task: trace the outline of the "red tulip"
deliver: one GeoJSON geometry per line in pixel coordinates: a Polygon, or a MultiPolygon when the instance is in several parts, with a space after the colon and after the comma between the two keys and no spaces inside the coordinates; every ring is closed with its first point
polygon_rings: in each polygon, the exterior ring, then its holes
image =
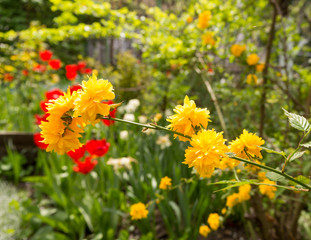
{"type": "Polygon", "coordinates": [[[67,155],[75,161],[77,161],[84,156],[84,155],[86,151],[85,145],[83,145],[83,146],[75,150],[74,150],[67,152],[67,155]]]}
{"type": "Polygon", "coordinates": [[[42,121],[46,121],[45,122],[47,121],[47,117],[51,114],[47,114],[47,113],[43,115],[41,115],[35,114],[36,122],[34,122],[38,125],[40,125],[42,121]]]}
{"type": "Polygon", "coordinates": [[[54,60],[50,60],[49,63],[50,67],[55,70],[57,70],[61,68],[61,61],[58,59],[52,59],[54,60]]]}
{"type": "Polygon", "coordinates": [[[81,74],[89,74],[89,76],[92,72],[92,69],[90,68],[84,68],[86,69],[82,69],[80,70],[81,74]]]}
{"type": "MultiPolygon", "coordinates": [[[[103,123],[107,126],[109,126],[113,124],[114,124],[115,121],[111,120],[102,119],[103,123]]],[[[117,110],[116,108],[114,109],[111,111],[110,111],[109,115],[113,118],[117,117],[116,116],[116,112],[117,110]]],[[[110,100],[106,103],[110,105],[114,103],[112,100],[110,100]]]]}
{"type": "Polygon", "coordinates": [[[46,71],[46,66],[44,65],[38,64],[34,66],[32,70],[35,72],[41,72],[42,73],[46,71]]]}
{"type": "Polygon", "coordinates": [[[14,78],[14,76],[9,73],[5,73],[4,76],[4,81],[11,82],[14,78]]]}
{"type": "Polygon", "coordinates": [[[67,79],[71,81],[74,80],[75,80],[76,76],[77,76],[77,72],[75,71],[67,71],[66,74],[67,79]]]}
{"type": "Polygon", "coordinates": [[[23,71],[22,69],[22,73],[24,76],[28,76],[29,75],[29,71],[25,69],[23,71]]]}
{"type": "Polygon", "coordinates": [[[86,62],[84,61],[79,61],[77,65],[77,70],[80,70],[85,68],[86,66],[86,62]]]}
{"type": "Polygon", "coordinates": [[[78,161],[80,160],[75,161],[76,164],[77,165],[73,167],[73,171],[78,172],[83,174],[87,174],[94,169],[98,162],[97,160],[93,160],[93,157],[91,156],[85,158],[85,161],[78,161]]]}
{"type": "Polygon", "coordinates": [[[91,155],[95,155],[99,157],[103,156],[108,152],[110,145],[111,144],[107,142],[106,139],[101,139],[103,140],[91,140],[86,143],[86,149],[90,154],[91,155]]]}
{"type": "Polygon", "coordinates": [[[45,93],[46,97],[47,101],[48,100],[56,99],[60,96],[65,94],[59,89],[58,88],[50,90],[45,93]]]}
{"type": "Polygon", "coordinates": [[[77,91],[83,88],[79,85],[74,85],[70,87],[70,92],[73,93],[75,91],[77,91]]]}
{"type": "Polygon", "coordinates": [[[44,140],[44,139],[41,134],[42,133],[37,132],[39,133],[35,133],[33,136],[34,142],[38,148],[39,147],[41,149],[45,150],[48,146],[49,145],[41,142],[44,140]]]}
{"type": "Polygon", "coordinates": [[[78,70],[78,66],[74,64],[69,64],[65,66],[66,71],[69,72],[76,72],[78,70]]]}
{"type": "Polygon", "coordinates": [[[40,57],[42,61],[49,61],[51,58],[53,54],[51,51],[47,50],[43,51],[42,50],[39,54],[40,57]]]}

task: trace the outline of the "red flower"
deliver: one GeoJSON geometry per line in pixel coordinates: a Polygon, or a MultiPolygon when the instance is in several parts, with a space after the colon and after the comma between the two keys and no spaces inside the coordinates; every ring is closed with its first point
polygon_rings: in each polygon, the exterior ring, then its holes
{"type": "Polygon", "coordinates": [[[110,145],[110,143],[106,142],[106,139],[101,139],[103,140],[91,140],[86,143],[86,149],[90,154],[91,155],[95,155],[99,157],[103,156],[108,152],[110,145]]]}
{"type": "Polygon", "coordinates": [[[83,88],[79,85],[74,85],[70,87],[70,92],[73,93],[75,91],[77,91],[83,88]]]}
{"type": "Polygon", "coordinates": [[[65,68],[67,72],[76,72],[78,70],[78,66],[74,64],[68,64],[70,65],[66,65],[65,68]]]}
{"type": "Polygon", "coordinates": [[[46,66],[44,65],[38,64],[34,66],[32,70],[35,72],[41,72],[42,73],[46,71],[46,66]]]}
{"type": "Polygon", "coordinates": [[[9,73],[5,73],[4,76],[4,81],[11,82],[14,78],[14,76],[9,73]]]}
{"type": "Polygon", "coordinates": [[[92,69],[90,68],[84,68],[86,69],[82,69],[80,70],[81,74],[91,74],[92,73],[92,69]]]}
{"type": "Polygon", "coordinates": [[[85,145],[83,145],[83,146],[75,150],[74,150],[67,152],[67,155],[74,160],[77,161],[84,156],[84,155],[86,151],[85,145]]]}
{"type": "Polygon", "coordinates": [[[41,101],[40,104],[41,109],[45,112],[49,111],[47,109],[47,105],[46,104],[50,101],[48,100],[44,101],[41,101]]]}
{"type": "Polygon", "coordinates": [[[40,133],[38,133],[40,132],[36,133],[33,135],[34,143],[37,144],[35,145],[41,149],[45,150],[48,146],[48,144],[43,143],[40,141],[44,140],[40,133]]]}
{"type": "Polygon", "coordinates": [[[49,63],[50,67],[55,70],[57,70],[61,68],[61,61],[58,59],[52,59],[54,60],[50,60],[49,63]]]}
{"type": "MultiPolygon", "coordinates": [[[[114,124],[115,121],[111,120],[102,119],[103,123],[107,126],[109,126],[113,124],[114,124]]],[[[117,109],[112,109],[114,110],[110,111],[109,115],[113,118],[117,117],[116,116],[116,113],[117,109]]],[[[110,105],[114,103],[112,100],[110,100],[106,103],[110,105]]]]}
{"type": "Polygon", "coordinates": [[[86,66],[86,62],[84,61],[79,61],[77,65],[77,70],[80,70],[85,68],[86,66]]]}
{"type": "Polygon", "coordinates": [[[35,114],[36,122],[34,122],[38,125],[40,125],[42,121],[46,121],[45,122],[47,121],[47,117],[51,114],[47,114],[47,113],[43,115],[41,115],[35,114]]]}
{"type": "Polygon", "coordinates": [[[76,76],[77,76],[77,72],[75,71],[67,71],[66,74],[67,79],[71,81],[74,80],[75,80],[76,76]]]}
{"type": "Polygon", "coordinates": [[[50,90],[45,93],[47,101],[48,100],[56,99],[60,96],[65,94],[61,91],[62,90],[56,88],[57,89],[54,89],[50,90]]]}
{"type": "Polygon", "coordinates": [[[87,157],[86,157],[84,162],[77,160],[75,162],[77,165],[73,167],[73,171],[78,172],[83,174],[87,174],[91,171],[92,171],[95,166],[97,165],[98,161],[96,160],[91,160],[94,158],[91,156],[87,157]]]}
{"type": "Polygon", "coordinates": [[[43,51],[42,50],[39,54],[40,57],[42,61],[49,61],[51,58],[53,54],[51,51],[47,50],[43,51]]]}
{"type": "Polygon", "coordinates": [[[22,69],[22,73],[24,76],[28,76],[29,75],[29,71],[25,69],[23,71],[22,69]]]}

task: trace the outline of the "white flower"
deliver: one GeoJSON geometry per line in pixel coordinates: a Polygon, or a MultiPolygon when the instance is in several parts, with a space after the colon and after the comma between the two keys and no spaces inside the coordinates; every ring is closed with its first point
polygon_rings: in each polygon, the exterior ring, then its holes
{"type": "Polygon", "coordinates": [[[154,129],[146,128],[145,130],[144,128],[142,132],[148,135],[155,134],[156,130],[154,129]]]}
{"type": "Polygon", "coordinates": [[[128,113],[132,113],[136,111],[136,110],[140,105],[140,103],[138,99],[131,99],[125,107],[125,111],[128,113]]]}
{"type": "Polygon", "coordinates": [[[169,135],[167,134],[168,135],[160,136],[159,136],[156,142],[159,146],[160,144],[160,148],[163,149],[164,149],[172,145],[171,141],[169,139],[169,135]]]}
{"type": "Polygon", "coordinates": [[[139,122],[143,124],[146,123],[147,123],[148,118],[146,116],[142,115],[138,117],[139,122]]]}
{"type": "Polygon", "coordinates": [[[131,121],[135,121],[135,117],[134,114],[128,113],[126,113],[123,117],[124,120],[131,121]]]}
{"type": "Polygon", "coordinates": [[[134,158],[130,157],[125,157],[121,158],[111,158],[107,161],[107,165],[109,165],[113,166],[114,170],[118,170],[122,168],[125,168],[129,169],[131,168],[131,164],[132,162],[136,163],[137,162],[134,158]]]}
{"type": "Polygon", "coordinates": [[[126,130],[124,130],[120,132],[120,139],[125,140],[129,139],[128,138],[128,131],[126,130]]]}

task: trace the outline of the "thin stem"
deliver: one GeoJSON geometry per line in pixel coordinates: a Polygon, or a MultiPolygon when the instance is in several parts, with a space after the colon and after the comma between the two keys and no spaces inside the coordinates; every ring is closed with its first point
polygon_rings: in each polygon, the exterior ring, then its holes
{"type": "Polygon", "coordinates": [[[259,164],[255,162],[234,156],[234,157],[229,156],[230,158],[247,163],[264,169],[271,171],[283,176],[284,177],[306,188],[310,191],[311,190],[311,186],[310,186],[306,184],[301,182],[287,174],[273,168],[263,165],[259,164]]]}
{"type": "Polygon", "coordinates": [[[152,123],[148,124],[143,124],[126,120],[121,119],[117,118],[113,118],[109,116],[107,117],[101,117],[101,119],[111,120],[128,124],[139,126],[144,128],[148,128],[156,130],[161,130],[174,134],[190,139],[191,139],[191,137],[175,131],[169,129],[152,123]]]}

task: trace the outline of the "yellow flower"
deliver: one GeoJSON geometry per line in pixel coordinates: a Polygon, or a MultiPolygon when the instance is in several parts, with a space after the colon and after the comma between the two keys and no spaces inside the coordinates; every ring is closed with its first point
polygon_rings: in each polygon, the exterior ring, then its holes
{"type": "Polygon", "coordinates": [[[42,129],[41,133],[43,138],[44,138],[43,143],[48,144],[46,151],[49,152],[54,150],[57,154],[63,154],[67,152],[72,150],[77,149],[82,146],[79,140],[81,136],[79,133],[83,131],[78,127],[77,128],[77,124],[81,124],[78,119],[73,119],[71,124],[67,128],[63,123],[63,121],[59,121],[50,119],[46,122],[43,121],[40,127],[42,129]],[[81,131],[76,131],[79,129],[81,131]]]}
{"type": "Polygon", "coordinates": [[[241,133],[240,137],[235,140],[231,142],[229,147],[231,152],[235,153],[237,157],[243,158],[245,159],[249,159],[248,155],[252,156],[250,157],[255,157],[262,158],[262,156],[260,152],[261,150],[260,146],[264,144],[265,143],[263,139],[259,137],[252,133],[248,133],[248,131],[244,129],[242,135],[241,133]]]}
{"type": "Polygon", "coordinates": [[[67,93],[63,93],[65,94],[58,97],[59,98],[50,101],[47,105],[48,114],[55,117],[55,116],[59,118],[60,119],[63,115],[69,111],[73,111],[74,107],[75,107],[74,102],[77,98],[78,96],[77,92],[73,92],[73,94],[70,93],[70,88],[68,88],[67,93]]]}
{"type": "Polygon", "coordinates": [[[200,14],[199,14],[197,27],[200,29],[204,29],[208,27],[209,20],[211,19],[211,12],[209,11],[205,11],[203,12],[200,14]]]}
{"type": "Polygon", "coordinates": [[[156,123],[157,122],[164,116],[160,113],[159,113],[155,114],[155,115],[153,119],[156,123]]]}
{"type": "Polygon", "coordinates": [[[209,227],[205,225],[202,225],[201,227],[200,225],[199,232],[203,237],[207,237],[208,235],[211,231],[209,227]]]}
{"type": "MultiPolygon", "coordinates": [[[[275,193],[277,189],[275,186],[261,185],[259,185],[259,189],[261,193],[262,194],[267,196],[271,199],[273,199],[275,197],[275,193]]],[[[274,185],[277,184],[273,181],[268,180],[270,179],[266,179],[261,183],[268,184],[272,184],[274,185]]]]}
{"type": "Polygon", "coordinates": [[[211,214],[210,214],[207,221],[212,230],[214,230],[214,231],[218,229],[220,223],[219,220],[219,215],[217,213],[213,213],[211,214]]]}
{"type": "Polygon", "coordinates": [[[186,149],[185,154],[185,160],[183,163],[188,165],[190,167],[194,167],[198,173],[202,177],[211,177],[212,173],[213,173],[214,169],[220,165],[220,160],[224,157],[226,157],[225,153],[228,152],[228,147],[224,144],[225,140],[223,137],[223,133],[218,133],[213,129],[211,130],[203,130],[193,137],[190,142],[191,146],[186,149]]]}
{"type": "MultiPolygon", "coordinates": [[[[247,170],[247,171],[255,174],[257,171],[261,169],[261,168],[254,165],[248,164],[249,165],[244,165],[245,170],[247,170]]],[[[263,164],[264,166],[264,163],[259,162],[261,161],[255,160],[251,160],[254,162],[259,164],[263,164]]]]}
{"type": "Polygon", "coordinates": [[[250,193],[249,195],[251,188],[252,187],[248,184],[246,184],[239,187],[239,202],[241,202],[246,201],[250,199],[250,193]]]}
{"type": "Polygon", "coordinates": [[[230,50],[231,50],[232,55],[234,55],[236,57],[240,57],[242,54],[246,49],[246,45],[233,44],[230,50]]]}
{"type": "Polygon", "coordinates": [[[111,100],[115,98],[115,94],[113,92],[113,87],[111,83],[107,80],[99,79],[99,81],[94,73],[87,81],[82,81],[82,91],[79,92],[79,98],[78,96],[74,103],[75,105],[75,110],[74,117],[81,116],[86,123],[94,124],[100,121],[97,118],[97,114],[105,116],[109,115],[110,106],[101,101],[107,100],[111,100]]]}
{"type": "Polygon", "coordinates": [[[12,61],[16,61],[18,58],[19,57],[15,55],[11,55],[13,56],[10,56],[10,58],[12,61]]]}
{"type": "Polygon", "coordinates": [[[258,79],[256,75],[254,74],[249,74],[248,73],[247,78],[246,80],[247,84],[252,85],[257,85],[258,81],[258,79]]]}
{"type": "Polygon", "coordinates": [[[223,157],[225,158],[222,158],[220,163],[219,168],[223,170],[227,168],[232,169],[238,165],[239,165],[240,162],[235,160],[228,157],[223,157]]]}
{"type": "Polygon", "coordinates": [[[10,65],[5,65],[4,68],[5,71],[8,72],[13,72],[15,69],[16,68],[10,65]]]}
{"type": "Polygon", "coordinates": [[[235,205],[239,203],[239,195],[238,193],[234,193],[228,196],[227,197],[226,202],[226,206],[230,208],[234,207],[235,205]]]}
{"type": "Polygon", "coordinates": [[[188,22],[186,23],[190,23],[194,20],[193,19],[190,15],[189,17],[187,17],[186,21],[188,22]]]}
{"type": "Polygon", "coordinates": [[[221,212],[223,215],[226,214],[227,210],[228,209],[224,208],[221,210],[221,212]]]}
{"type": "Polygon", "coordinates": [[[258,179],[262,181],[265,180],[266,176],[266,173],[264,172],[258,172],[258,179]]]}
{"type": "MultiPolygon", "coordinates": [[[[206,109],[197,108],[195,103],[193,100],[189,100],[188,96],[186,96],[184,100],[184,106],[180,105],[176,106],[174,110],[175,114],[167,118],[167,121],[172,123],[167,127],[170,129],[177,132],[181,133],[185,135],[192,136],[195,134],[195,129],[192,128],[202,128],[200,127],[206,128],[210,119],[209,120],[210,115],[209,114],[210,112],[205,108],[206,109]]],[[[182,137],[175,134],[174,136],[175,138],[178,136],[180,141],[189,141],[189,139],[182,137]]]]}
{"type": "Polygon", "coordinates": [[[264,63],[260,63],[256,65],[256,71],[258,72],[262,72],[265,67],[265,64],[264,63]]]}
{"type": "Polygon", "coordinates": [[[172,183],[172,179],[166,176],[162,178],[159,186],[160,189],[165,190],[170,188],[172,184],[171,181],[172,183]]]}
{"type": "Polygon", "coordinates": [[[251,66],[256,65],[259,61],[260,58],[259,57],[257,54],[250,54],[249,56],[248,54],[247,60],[247,64],[251,66]]]}
{"type": "Polygon", "coordinates": [[[213,46],[214,46],[216,42],[215,41],[213,38],[213,32],[207,32],[201,36],[203,43],[207,45],[209,44],[213,46]]]}
{"type": "Polygon", "coordinates": [[[131,219],[133,220],[137,220],[145,218],[147,218],[148,212],[149,212],[146,208],[146,207],[143,203],[139,202],[140,203],[134,204],[130,207],[130,211],[131,219]]]}

